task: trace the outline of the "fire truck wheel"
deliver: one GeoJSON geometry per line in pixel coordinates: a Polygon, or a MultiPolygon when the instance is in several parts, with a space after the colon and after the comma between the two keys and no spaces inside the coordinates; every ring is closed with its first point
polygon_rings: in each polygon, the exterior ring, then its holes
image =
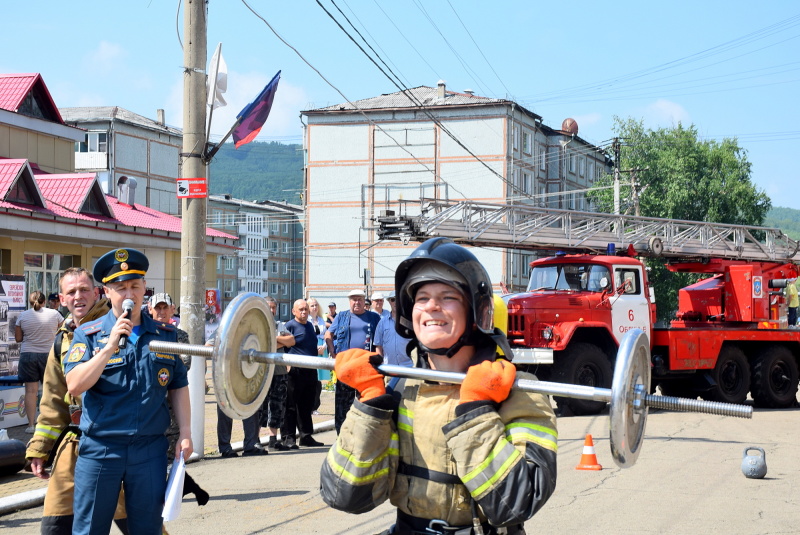
{"type": "MultiPolygon", "coordinates": [[[[610,388],[613,380],[613,369],[608,357],[601,349],[594,345],[587,343],[573,343],[565,350],[556,356],[552,376],[554,382],[574,384],[600,388],[610,388]]],[[[560,397],[556,396],[555,400],[561,408],[567,406],[574,415],[591,415],[600,413],[606,407],[606,402],[560,397]]]]}
{"type": "Polygon", "coordinates": [[[798,365],[796,359],[789,349],[781,346],[771,346],[755,358],[752,369],[752,394],[755,406],[767,408],[784,408],[792,406],[796,399],[798,384],[798,365]]]}
{"type": "Polygon", "coordinates": [[[732,345],[726,345],[721,350],[715,367],[710,374],[716,384],[709,392],[704,393],[703,397],[709,400],[728,403],[741,404],[746,400],[750,387],[750,366],[744,353],[739,347],[732,345]]]}

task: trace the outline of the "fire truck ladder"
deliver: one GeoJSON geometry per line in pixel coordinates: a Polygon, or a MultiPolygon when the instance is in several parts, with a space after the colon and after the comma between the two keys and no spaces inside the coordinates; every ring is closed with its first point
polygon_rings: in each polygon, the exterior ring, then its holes
{"type": "Polygon", "coordinates": [[[387,211],[377,218],[379,239],[421,241],[438,236],[445,236],[468,245],[520,249],[561,249],[576,252],[603,253],[610,242],[626,248],[631,243],[639,255],[678,259],[717,258],[751,261],[770,261],[791,262],[800,250],[800,243],[789,238],[780,229],[749,226],[665,219],[541,208],[526,204],[498,204],[470,201],[450,201],[423,199],[419,201],[401,201],[401,212],[414,212],[422,215],[409,216],[387,211]]]}

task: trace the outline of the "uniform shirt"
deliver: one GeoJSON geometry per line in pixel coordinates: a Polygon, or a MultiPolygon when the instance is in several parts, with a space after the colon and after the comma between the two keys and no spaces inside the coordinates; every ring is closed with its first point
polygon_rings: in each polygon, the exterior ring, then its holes
{"type": "MultiPolygon", "coordinates": [[[[93,437],[114,437],[163,435],[169,426],[170,419],[166,396],[168,391],[188,386],[186,368],[180,357],[174,354],[153,353],[149,349],[149,342],[153,340],[177,342],[175,328],[171,325],[154,321],[148,314],[142,314],[137,336],[131,335],[125,348],[118,350],[109,360],[97,383],[84,393],[80,428],[84,434],[93,437]]],[[[65,376],[81,362],[86,362],[105,346],[117,319],[112,310],[100,319],[80,326],[76,331],[65,365],[65,376]]]]}
{"type": "Polygon", "coordinates": [[[382,318],[376,329],[374,345],[382,347],[384,358],[384,363],[394,365],[406,366],[411,367],[413,363],[406,350],[410,339],[400,336],[396,331],[394,319],[390,316],[387,318],[382,318]]]}

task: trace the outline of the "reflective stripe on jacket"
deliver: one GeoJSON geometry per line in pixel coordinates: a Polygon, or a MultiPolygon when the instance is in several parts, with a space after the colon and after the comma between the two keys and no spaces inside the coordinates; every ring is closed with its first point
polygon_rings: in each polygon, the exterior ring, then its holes
{"type": "MultiPolygon", "coordinates": [[[[420,518],[445,520],[451,525],[468,525],[472,523],[471,498],[478,502],[480,518],[496,526],[517,525],[525,522],[544,504],[555,489],[557,439],[556,420],[547,397],[515,390],[499,407],[489,403],[479,403],[465,413],[456,416],[461,387],[407,380],[397,410],[385,410],[356,400],[343,425],[336,443],[331,449],[321,471],[322,498],[332,507],[354,513],[369,511],[390,497],[391,503],[407,514],[420,518]]],[[[531,378],[529,374],[518,373],[519,378],[531,378]]]]}

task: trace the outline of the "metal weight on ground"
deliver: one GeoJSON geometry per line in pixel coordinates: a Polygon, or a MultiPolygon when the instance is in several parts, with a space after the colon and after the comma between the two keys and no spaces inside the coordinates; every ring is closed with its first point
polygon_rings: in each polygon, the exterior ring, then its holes
{"type": "MultiPolygon", "coordinates": [[[[269,388],[275,365],[294,366],[302,368],[334,370],[334,359],[276,353],[275,321],[264,299],[253,292],[237,295],[223,315],[212,347],[155,341],[149,343],[151,351],[199,356],[212,359],[212,375],[218,403],[225,414],[233,418],[244,419],[254,414],[261,406],[269,388]]],[[[513,388],[529,392],[610,403],[609,420],[611,453],[617,465],[625,469],[635,464],[643,442],[645,426],[649,407],[661,409],[703,413],[744,418],[752,418],[751,406],[688,399],[650,394],[650,355],[648,339],[640,329],[633,329],[626,334],[618,350],[611,389],[517,378],[513,388]]],[[[466,374],[382,364],[378,369],[383,375],[456,384],[463,383],[466,374]]]]}

